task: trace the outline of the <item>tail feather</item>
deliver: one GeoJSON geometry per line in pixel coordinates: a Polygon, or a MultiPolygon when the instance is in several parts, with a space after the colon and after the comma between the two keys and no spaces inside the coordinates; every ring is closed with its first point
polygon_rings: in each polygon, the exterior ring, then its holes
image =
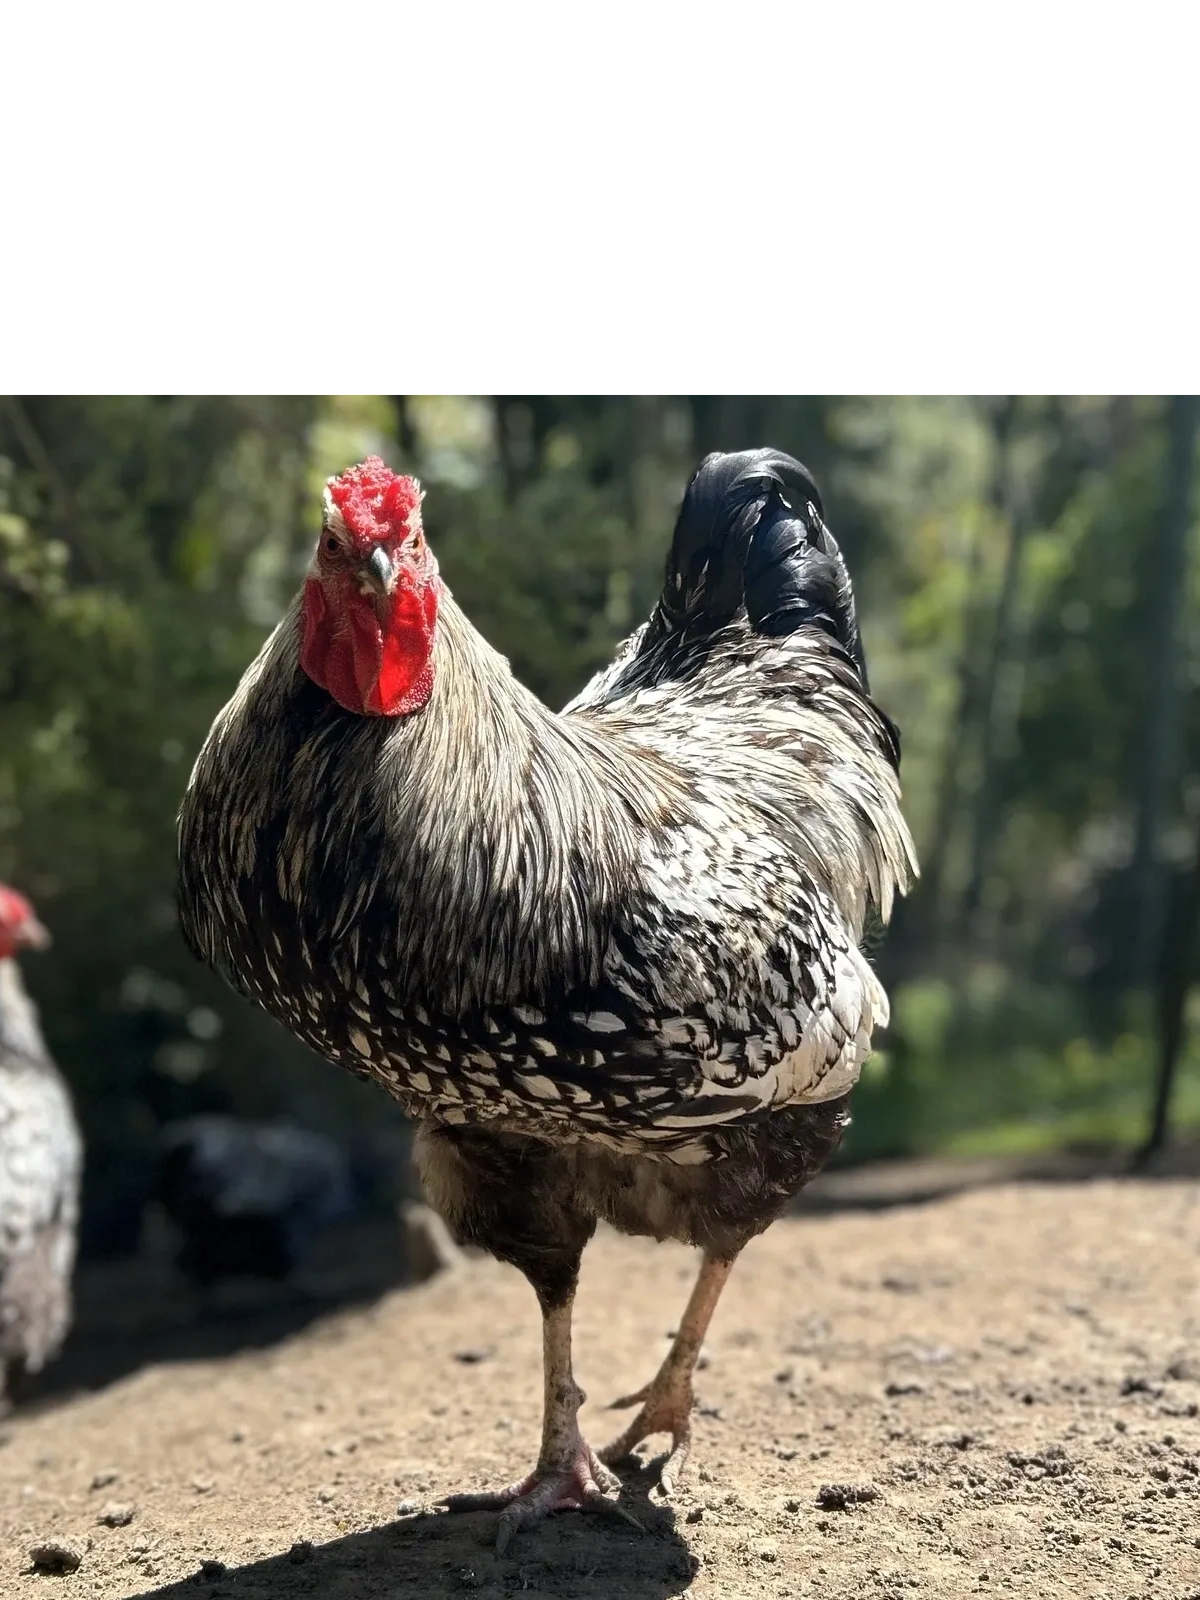
{"type": "Polygon", "coordinates": [[[826,665],[835,676],[865,695],[868,709],[864,713],[891,765],[900,767],[900,738],[894,722],[869,699],[869,685],[850,578],[839,547],[823,520],[820,494],[810,472],[795,459],[773,448],[725,454],[709,454],[689,482],[675,526],[662,595],[648,623],[628,640],[615,659],[565,709],[569,712],[599,705],[628,691],[632,682],[658,681],[675,673],[679,646],[687,652],[742,616],[760,636],[778,638],[809,626],[829,636],[826,665]],[[649,680],[638,671],[639,664],[648,664],[649,680]]]}
{"type": "Polygon", "coordinates": [[[813,477],[801,463],[778,450],[766,449],[708,456],[690,481],[675,528],[660,611],[668,629],[716,628],[730,622],[743,605],[754,629],[777,637],[808,623],[829,631],[852,661],[866,687],[867,679],[851,584],[840,550],[823,521],[821,499],[813,477]]]}

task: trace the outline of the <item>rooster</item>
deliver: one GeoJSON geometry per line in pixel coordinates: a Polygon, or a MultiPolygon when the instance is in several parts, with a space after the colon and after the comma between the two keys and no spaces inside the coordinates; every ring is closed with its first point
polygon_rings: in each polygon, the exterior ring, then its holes
{"type": "Polygon", "coordinates": [[[450,1496],[451,1508],[500,1508],[497,1547],[550,1510],[587,1507],[621,1514],[612,1467],[655,1432],[671,1436],[657,1491],[669,1497],[689,1452],[693,1365],[736,1255],[826,1163],[847,1125],[847,1101],[888,1003],[858,944],[870,909],[884,920],[916,866],[899,805],[897,730],[870,698],[849,578],[809,473],[789,456],[768,449],[707,457],[690,482],[677,520],[661,599],[609,665],[557,716],[526,690],[453,602],[422,530],[420,486],[373,457],[327,484],[322,531],[302,591],[214,722],[181,805],[179,903],[191,949],[319,1053],[386,1088],[417,1120],[416,1153],[428,1195],[461,1238],[520,1268],[536,1292],[543,1319],[545,1399],[540,1455],[529,1476],[493,1494],[450,1496]],[[571,1350],[572,1304],[582,1252],[600,1218],[626,1232],[698,1245],[703,1263],[671,1349],[651,1382],[619,1404],[638,1408],[632,1423],[600,1453],[581,1436],[571,1350]]]}
{"type": "Polygon", "coordinates": [[[26,993],[14,956],[21,947],[45,949],[50,938],[24,896],[0,883],[0,1410],[14,1397],[24,1376],[39,1371],[60,1349],[71,1319],[71,1275],[75,1258],[82,1148],[69,1093],[42,1039],[36,1009],[26,993]]]}

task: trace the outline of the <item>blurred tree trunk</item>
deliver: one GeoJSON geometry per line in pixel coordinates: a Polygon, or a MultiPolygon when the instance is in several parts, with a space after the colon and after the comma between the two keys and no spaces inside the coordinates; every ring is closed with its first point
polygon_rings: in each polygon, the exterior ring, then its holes
{"type": "Polygon", "coordinates": [[[1138,423],[1132,396],[1116,396],[1111,399],[1108,409],[1108,436],[1106,442],[1106,464],[1111,465],[1127,451],[1136,437],[1138,423]]]}
{"type": "Polygon", "coordinates": [[[419,440],[410,402],[410,397],[406,396],[390,396],[396,415],[396,436],[406,464],[411,466],[415,464],[419,448],[419,440]]]}
{"type": "Polygon", "coordinates": [[[780,448],[797,454],[811,467],[815,459],[819,461],[823,430],[822,403],[812,397],[770,396],[686,396],[691,420],[695,466],[711,451],[729,452],[766,447],[780,448]],[[814,457],[814,445],[819,453],[814,457]]]}
{"type": "Polygon", "coordinates": [[[1183,708],[1183,620],[1186,595],[1187,559],[1200,401],[1196,396],[1174,396],[1168,401],[1168,459],[1164,507],[1147,556],[1141,620],[1147,661],[1139,745],[1135,755],[1135,838],[1131,874],[1134,911],[1129,969],[1133,982],[1149,981],[1155,970],[1163,932],[1165,883],[1162,844],[1179,778],[1183,708]]]}
{"type": "MultiPolygon", "coordinates": [[[[983,588],[983,532],[975,528],[968,546],[961,647],[956,670],[956,703],[942,751],[929,843],[923,855],[920,897],[925,912],[920,919],[919,942],[927,940],[936,948],[947,925],[944,881],[956,816],[960,810],[963,767],[978,728],[983,669],[979,661],[979,640],[982,635],[985,604],[983,588]]],[[[998,514],[1004,511],[1008,496],[1008,443],[1016,411],[1015,397],[1002,397],[993,413],[994,463],[988,501],[998,514]]]]}
{"type": "Polygon", "coordinates": [[[620,420],[622,401],[616,397],[596,396],[580,396],[571,398],[571,417],[580,445],[588,481],[598,488],[608,488],[619,478],[625,457],[624,430],[620,420]]]}
{"type": "Polygon", "coordinates": [[[1192,864],[1173,899],[1172,913],[1164,918],[1164,935],[1158,967],[1157,999],[1158,1065],[1150,1131],[1136,1158],[1136,1165],[1145,1166],[1166,1144],[1172,1093],[1184,1041],[1187,998],[1191,986],[1200,920],[1200,829],[1198,825],[1192,864]]]}
{"type": "Polygon", "coordinates": [[[722,398],[717,396],[686,396],[690,414],[693,440],[693,452],[697,464],[712,451],[720,448],[719,441],[722,431],[722,398]]]}
{"type": "Polygon", "coordinates": [[[655,475],[666,453],[664,439],[665,402],[662,396],[632,396],[627,400],[623,431],[624,457],[622,465],[624,508],[635,543],[644,538],[654,521],[653,495],[655,475]]]}
{"type": "Polygon", "coordinates": [[[519,399],[514,407],[513,397],[491,396],[491,401],[497,454],[501,469],[506,499],[510,505],[516,497],[525,474],[524,445],[520,427],[519,399]]]}
{"type": "Polygon", "coordinates": [[[979,920],[1001,812],[1000,793],[1004,764],[1012,752],[1012,739],[1019,713],[1024,630],[1018,602],[1023,552],[1033,518],[1026,496],[1014,481],[1011,459],[1011,416],[997,430],[998,499],[1005,516],[1007,539],[1001,583],[993,618],[987,656],[978,685],[979,759],[978,782],[973,805],[967,879],[960,913],[963,936],[974,943],[979,934],[979,920]]]}
{"type": "Polygon", "coordinates": [[[491,400],[494,420],[497,453],[500,461],[507,500],[511,503],[520,491],[537,477],[543,469],[545,443],[562,410],[561,402],[554,396],[492,396],[491,400]]]}

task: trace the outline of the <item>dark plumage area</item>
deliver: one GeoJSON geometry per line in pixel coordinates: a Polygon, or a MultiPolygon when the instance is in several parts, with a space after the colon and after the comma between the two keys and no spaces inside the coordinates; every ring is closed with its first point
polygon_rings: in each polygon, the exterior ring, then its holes
{"type": "Polygon", "coordinates": [[[521,1268],[544,1314],[547,1401],[538,1466],[520,1485],[453,1503],[500,1507],[500,1548],[520,1525],[565,1506],[613,1511],[611,1467],[652,1432],[672,1437],[661,1486],[669,1495],[689,1453],[693,1366],[712,1311],[739,1252],[829,1160],[846,1124],[848,1100],[888,1002],[859,945],[868,913],[886,919],[914,864],[900,808],[894,728],[870,698],[849,577],[808,471],[778,450],[707,457],[683,497],[659,604],[606,668],[558,715],[525,691],[454,604],[421,531],[418,498],[375,459],[329,487],[322,538],[304,591],[216,722],[198,762],[180,816],[180,911],[191,948],[318,1052],[385,1087],[418,1121],[417,1158],[429,1197],[462,1237],[521,1268]],[[626,1232],[698,1245],[704,1264],[661,1371],[633,1397],[632,1424],[599,1455],[580,1434],[571,1358],[571,1307],[582,1251],[601,1218],[626,1232]],[[413,508],[386,524],[391,502],[413,508]]]}
{"type": "Polygon", "coordinates": [[[203,1287],[243,1275],[284,1281],[305,1263],[321,1231],[349,1214],[353,1203],[352,1175],[347,1159],[332,1139],[286,1124],[253,1124],[227,1116],[205,1115],[172,1124],[163,1130],[155,1195],[183,1238],[177,1262],[182,1271],[203,1287]]]}
{"type": "Polygon", "coordinates": [[[867,680],[850,580],[838,547],[822,520],[822,502],[815,482],[803,465],[778,451],[762,450],[710,455],[694,475],[683,501],[673,537],[663,601],[666,616],[685,624],[689,606],[698,606],[705,626],[731,621],[743,606],[755,633],[784,635],[809,622],[826,628],[851,656],[866,687],[867,680]]]}

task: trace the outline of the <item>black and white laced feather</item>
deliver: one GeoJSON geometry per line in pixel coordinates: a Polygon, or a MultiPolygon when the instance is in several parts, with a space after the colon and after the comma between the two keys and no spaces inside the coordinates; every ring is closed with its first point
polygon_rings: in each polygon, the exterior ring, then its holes
{"type": "Polygon", "coordinates": [[[788,456],[768,450],[708,457],[691,482],[676,526],[663,594],[650,619],[560,715],[527,693],[445,593],[439,608],[433,697],[419,714],[394,720],[345,713],[298,668],[296,607],[283,619],[216,722],[193,773],[180,818],[180,911],[191,947],[321,1054],[385,1085],[414,1115],[695,1164],[723,1153],[727,1132],[759,1123],[778,1109],[837,1100],[856,1082],[888,1001],[858,945],[869,906],[885,920],[915,866],[899,804],[897,732],[869,697],[849,578],[808,473],[788,456]]]}

